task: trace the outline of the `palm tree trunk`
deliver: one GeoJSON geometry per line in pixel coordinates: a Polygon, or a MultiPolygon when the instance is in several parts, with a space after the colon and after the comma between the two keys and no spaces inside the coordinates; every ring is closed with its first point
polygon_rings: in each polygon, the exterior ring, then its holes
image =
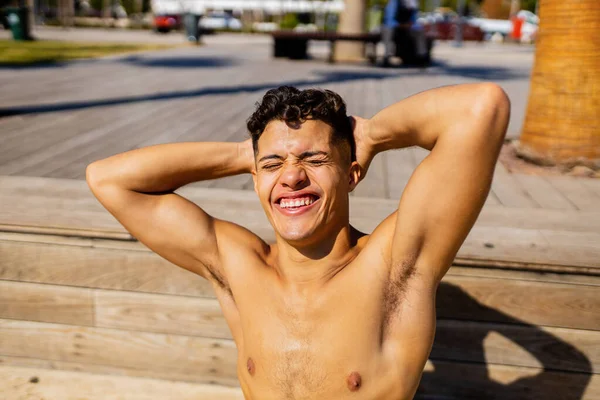
{"type": "Polygon", "coordinates": [[[481,6],[481,9],[485,14],[487,18],[496,19],[504,19],[508,18],[510,11],[510,6],[506,0],[484,0],[481,6]]]}
{"type": "Polygon", "coordinates": [[[529,100],[524,126],[519,145],[519,153],[532,161],[545,164],[572,164],[581,163],[600,167],[600,41],[597,36],[600,29],[600,2],[596,0],[540,0],[540,28],[537,43],[535,63],[532,74],[529,100]]]}
{"type": "MultiPolygon", "coordinates": [[[[363,33],[365,28],[365,18],[366,0],[346,0],[345,7],[340,17],[338,32],[343,33],[363,33]]],[[[360,42],[354,42],[340,41],[335,44],[334,60],[339,61],[356,61],[364,59],[364,44],[360,42]]]]}

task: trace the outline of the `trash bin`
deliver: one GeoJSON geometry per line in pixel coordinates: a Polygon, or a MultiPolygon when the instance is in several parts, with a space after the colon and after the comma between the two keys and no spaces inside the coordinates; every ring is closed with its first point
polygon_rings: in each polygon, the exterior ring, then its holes
{"type": "Polygon", "coordinates": [[[10,7],[5,9],[6,17],[12,33],[14,40],[31,40],[32,38],[30,31],[29,20],[29,11],[28,7],[10,7]]]}
{"type": "Polygon", "coordinates": [[[200,39],[200,33],[199,24],[200,16],[192,13],[188,13],[184,15],[184,21],[185,33],[188,40],[198,42],[200,39]]]}

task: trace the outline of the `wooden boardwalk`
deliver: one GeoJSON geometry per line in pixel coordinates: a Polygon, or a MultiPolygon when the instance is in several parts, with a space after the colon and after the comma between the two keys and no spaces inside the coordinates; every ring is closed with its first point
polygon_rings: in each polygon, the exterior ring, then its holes
{"type": "MultiPolygon", "coordinates": [[[[0,97],[0,115],[10,115],[0,119],[0,175],[30,176],[83,179],[86,165],[93,161],[120,152],[153,144],[180,141],[238,141],[246,138],[245,121],[266,89],[283,84],[305,87],[320,86],[337,91],[346,99],[351,113],[367,117],[399,99],[429,88],[455,83],[494,80],[505,88],[513,100],[513,118],[508,134],[517,135],[521,124],[528,87],[528,78],[532,54],[521,49],[477,48],[456,49],[442,46],[435,51],[440,65],[424,71],[417,69],[385,70],[361,66],[324,64],[321,60],[298,62],[270,59],[270,41],[264,37],[243,37],[242,43],[226,36],[209,39],[207,46],[180,48],[165,52],[131,56],[101,61],[85,61],[64,66],[0,71],[0,84],[8,95],[0,97]]],[[[509,207],[594,211],[600,203],[600,180],[554,177],[536,177],[509,173],[499,164],[488,204],[509,207]]],[[[355,196],[398,199],[413,170],[428,153],[422,149],[412,148],[380,154],[373,162],[368,177],[356,190],[355,196]]],[[[250,176],[239,176],[212,182],[203,182],[197,186],[236,189],[251,189],[250,176]]],[[[317,57],[325,57],[324,49],[317,47],[313,52],[317,57]]]]}
{"type": "MultiPolygon", "coordinates": [[[[229,331],[210,285],[203,279],[166,262],[134,240],[95,200],[82,180],[30,177],[0,177],[0,266],[0,380],[13,383],[3,398],[16,399],[27,393],[40,395],[34,399],[78,399],[82,392],[89,399],[114,399],[121,390],[137,390],[126,399],[176,398],[193,394],[201,398],[239,398],[236,376],[237,354],[229,331]],[[70,380],[80,382],[83,386],[63,385],[70,380]],[[42,384],[30,382],[35,376],[42,384]]],[[[487,205],[437,292],[437,336],[417,398],[427,398],[431,392],[452,399],[474,398],[527,399],[533,398],[596,399],[600,394],[600,267],[599,263],[600,219],[597,212],[512,208],[487,205]]],[[[274,235],[254,194],[247,190],[184,188],[181,193],[217,217],[232,219],[271,241],[274,235]]],[[[396,200],[353,197],[351,223],[367,231],[396,207],[396,200]]]]}
{"type": "MultiPolygon", "coordinates": [[[[281,84],[325,87],[339,92],[347,101],[351,113],[367,117],[395,101],[424,89],[453,83],[495,80],[513,97],[512,135],[518,134],[527,92],[531,54],[525,49],[482,48],[483,59],[474,48],[456,49],[442,46],[436,50],[441,64],[431,69],[380,70],[362,66],[328,65],[319,60],[300,62],[270,59],[269,42],[262,37],[211,37],[207,46],[100,61],[85,61],[64,66],[16,70],[0,68],[0,84],[8,95],[0,99],[0,205],[0,399],[31,399],[241,399],[236,377],[236,351],[212,290],[204,280],[165,261],[141,246],[96,202],[83,182],[85,166],[96,159],[147,145],[177,141],[236,141],[246,138],[244,122],[265,90],[281,84]]],[[[511,173],[498,164],[489,198],[481,215],[438,291],[438,328],[431,358],[426,367],[418,398],[600,399],[600,180],[566,177],[540,177],[511,173]]],[[[353,194],[351,223],[367,231],[393,210],[414,168],[428,155],[423,149],[411,148],[381,154],[373,161],[369,174],[353,194]]],[[[217,217],[232,219],[269,240],[274,236],[251,188],[249,175],[190,185],[180,191],[217,217]]],[[[317,47],[313,53],[324,58],[326,53],[317,47]]]]}

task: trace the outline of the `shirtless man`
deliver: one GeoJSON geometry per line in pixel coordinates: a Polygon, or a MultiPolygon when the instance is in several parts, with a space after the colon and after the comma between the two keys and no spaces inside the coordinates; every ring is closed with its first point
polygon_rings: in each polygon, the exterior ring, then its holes
{"type": "Polygon", "coordinates": [[[238,349],[238,377],[246,399],[411,399],[415,393],[435,335],[435,290],[475,221],[486,198],[509,118],[509,102],[503,90],[491,83],[483,83],[440,88],[417,94],[384,109],[371,119],[347,118],[344,101],[334,92],[284,87],[269,91],[247,123],[252,139],[241,143],[183,143],[159,145],[130,151],[90,164],[86,179],[97,198],[135,237],[164,258],[211,281],[238,349]],[[398,210],[385,219],[369,236],[349,225],[349,194],[365,175],[373,157],[379,152],[416,145],[432,151],[415,170],[400,200],[398,210]],[[211,217],[198,206],[172,192],[191,182],[217,178],[251,172],[257,194],[277,237],[272,245],[236,224],[211,217]]]}

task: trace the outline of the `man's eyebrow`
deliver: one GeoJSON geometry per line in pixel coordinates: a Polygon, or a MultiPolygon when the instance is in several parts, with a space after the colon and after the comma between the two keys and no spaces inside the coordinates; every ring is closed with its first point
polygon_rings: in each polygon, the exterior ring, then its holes
{"type": "Polygon", "coordinates": [[[260,158],[258,162],[260,163],[260,162],[272,159],[276,159],[283,160],[283,157],[279,155],[275,154],[270,154],[272,155],[263,156],[265,157],[260,158]]]}
{"type": "MultiPolygon", "coordinates": [[[[312,157],[321,155],[322,156],[329,156],[328,152],[322,151],[305,151],[298,156],[299,159],[304,159],[312,157]]],[[[281,156],[276,154],[272,154],[270,155],[264,156],[259,159],[258,163],[268,160],[273,159],[282,160],[285,158],[281,156]]]]}

